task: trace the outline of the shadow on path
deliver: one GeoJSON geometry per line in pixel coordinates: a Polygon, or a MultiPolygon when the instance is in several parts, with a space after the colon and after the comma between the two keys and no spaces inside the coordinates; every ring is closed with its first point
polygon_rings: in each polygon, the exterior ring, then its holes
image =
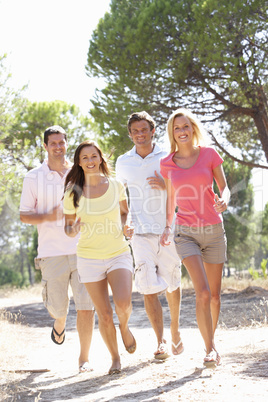
{"type": "MultiPolygon", "coordinates": [[[[228,328],[235,328],[241,326],[247,326],[251,325],[253,321],[263,323],[263,321],[268,315],[268,292],[264,289],[256,287],[249,287],[240,292],[232,291],[222,294],[221,299],[222,301],[219,325],[223,325],[228,328]]],[[[36,303],[23,304],[16,306],[8,307],[3,309],[11,314],[10,320],[12,321],[12,315],[19,316],[22,324],[38,328],[51,327],[53,323],[53,319],[48,314],[42,302],[36,303]]],[[[182,297],[180,321],[181,328],[190,328],[197,327],[195,312],[195,295],[193,289],[184,289],[182,292],[182,297]]],[[[130,320],[130,326],[136,326],[142,328],[149,328],[150,324],[144,308],[143,296],[137,292],[133,292],[132,296],[133,310],[130,320]]],[[[71,299],[69,312],[67,320],[67,329],[72,331],[76,329],[76,313],[73,299],[71,299]]],[[[165,327],[169,327],[170,323],[169,309],[167,301],[164,295],[160,295],[160,299],[163,309],[164,323],[165,327]]],[[[118,324],[117,316],[114,313],[114,323],[118,324]]],[[[111,295],[110,298],[111,303],[113,306],[113,300],[111,295]]],[[[96,324],[99,322],[96,314],[96,324]]]]}

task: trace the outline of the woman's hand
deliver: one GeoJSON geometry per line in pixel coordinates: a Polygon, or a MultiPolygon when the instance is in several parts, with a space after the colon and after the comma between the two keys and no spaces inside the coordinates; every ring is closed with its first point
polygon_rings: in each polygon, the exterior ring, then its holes
{"type": "Polygon", "coordinates": [[[134,228],[133,226],[125,225],[124,225],[123,229],[123,233],[126,238],[130,240],[133,236],[134,232],[134,228]]]}
{"type": "Polygon", "coordinates": [[[160,243],[163,246],[167,246],[171,244],[170,239],[169,241],[169,237],[171,233],[171,228],[170,226],[166,226],[162,235],[161,234],[160,243]]]}
{"type": "Polygon", "coordinates": [[[74,237],[80,232],[81,228],[81,227],[85,224],[81,222],[81,217],[80,217],[75,221],[73,221],[70,225],[70,221],[69,219],[69,224],[65,225],[65,233],[70,237],[74,237]]]}
{"type": "Polygon", "coordinates": [[[213,206],[215,210],[217,213],[221,213],[225,211],[227,209],[227,205],[224,199],[223,198],[219,198],[217,194],[215,196],[215,204],[213,206]]]}

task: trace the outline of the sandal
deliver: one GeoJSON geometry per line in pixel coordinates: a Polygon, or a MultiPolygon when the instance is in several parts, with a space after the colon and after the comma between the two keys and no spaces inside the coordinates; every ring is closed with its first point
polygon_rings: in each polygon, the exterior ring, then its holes
{"type": "Polygon", "coordinates": [[[155,359],[163,360],[168,358],[169,356],[167,345],[165,342],[161,342],[158,347],[157,351],[154,354],[155,359]]]}
{"type": "Polygon", "coordinates": [[[121,369],[117,368],[110,368],[109,372],[107,373],[110,375],[118,374],[121,373],[121,369]]]}
{"type": "Polygon", "coordinates": [[[82,373],[89,372],[93,371],[93,368],[90,367],[89,362],[83,362],[83,363],[79,365],[79,373],[82,373]]]}
{"type": "Polygon", "coordinates": [[[205,356],[203,364],[208,368],[212,368],[217,366],[221,364],[221,358],[218,352],[214,349],[212,351],[205,356]]]}
{"type": "Polygon", "coordinates": [[[51,333],[51,338],[54,343],[58,345],[62,345],[64,343],[65,339],[65,327],[63,330],[60,334],[55,330],[54,325],[51,333]],[[64,333],[64,336],[62,342],[58,342],[56,341],[55,334],[59,337],[61,337],[64,333]]]}
{"type": "MultiPolygon", "coordinates": [[[[131,354],[135,352],[136,350],[136,341],[133,335],[129,329],[128,330],[131,334],[133,338],[133,344],[128,347],[125,344],[123,337],[122,338],[123,343],[127,352],[131,354]]],[[[119,324],[119,328],[121,332],[120,326],[119,324]]],[[[121,335],[122,337],[122,332],[121,335]]]]}
{"type": "Polygon", "coordinates": [[[129,347],[127,347],[125,346],[126,351],[131,354],[135,352],[136,350],[136,341],[133,335],[134,342],[133,345],[132,345],[129,347]]]}
{"type": "Polygon", "coordinates": [[[184,347],[182,343],[182,340],[180,340],[176,345],[172,340],[172,345],[175,350],[177,350],[177,349],[181,344],[181,350],[180,348],[179,352],[176,353],[172,352],[174,355],[178,355],[182,353],[184,351],[184,347]]]}

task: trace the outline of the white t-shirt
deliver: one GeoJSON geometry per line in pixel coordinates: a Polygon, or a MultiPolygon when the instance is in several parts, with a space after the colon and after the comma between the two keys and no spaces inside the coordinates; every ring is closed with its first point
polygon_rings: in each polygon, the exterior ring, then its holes
{"type": "MultiPolygon", "coordinates": [[[[50,170],[46,161],[39,167],[33,169],[27,173],[24,179],[20,205],[20,212],[46,213],[51,210],[57,205],[62,204],[62,200],[64,189],[64,184],[67,172],[63,178],[55,171],[50,170]]],[[[47,221],[37,225],[38,235],[38,257],[40,258],[76,254],[76,245],[79,239],[79,235],[73,238],[67,236],[64,231],[64,218],[57,221],[47,221]]]]}
{"type": "Polygon", "coordinates": [[[128,187],[130,200],[130,208],[131,218],[136,234],[143,234],[147,233],[162,234],[166,223],[166,190],[152,189],[147,180],[148,177],[155,176],[155,170],[160,177],[160,159],[168,155],[166,152],[161,150],[159,146],[155,144],[153,151],[144,158],[136,153],[136,145],[129,151],[118,158],[116,164],[116,175],[117,179],[123,182],[128,187]]]}

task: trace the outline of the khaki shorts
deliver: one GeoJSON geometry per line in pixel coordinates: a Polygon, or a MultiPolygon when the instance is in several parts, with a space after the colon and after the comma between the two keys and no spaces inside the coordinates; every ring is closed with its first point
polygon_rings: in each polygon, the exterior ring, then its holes
{"type": "Polygon", "coordinates": [[[78,282],[77,261],[76,255],[67,255],[65,256],[61,256],[41,258],[35,259],[35,263],[36,269],[40,269],[42,273],[42,282],[43,288],[42,295],[44,304],[51,316],[56,319],[67,315],[69,308],[69,302],[70,298],[68,293],[69,283],[71,286],[76,310],[94,310],[94,307],[90,297],[84,285],[78,282]]]}
{"type": "Polygon", "coordinates": [[[194,255],[201,255],[203,262],[214,264],[224,263],[226,260],[226,256],[227,242],[223,225],[223,223],[201,227],[190,227],[178,225],[175,225],[175,234],[174,239],[177,251],[182,261],[187,257],[194,255]]]}
{"type": "Polygon", "coordinates": [[[115,270],[120,269],[128,269],[133,275],[133,260],[129,250],[117,256],[106,259],[90,259],[81,257],[77,257],[77,265],[79,280],[82,283],[97,282],[102,280],[106,278],[109,273],[115,270]]]}
{"type": "Polygon", "coordinates": [[[173,239],[171,238],[171,244],[164,247],[160,245],[160,235],[150,234],[138,234],[133,236],[131,242],[135,263],[135,286],[139,293],[144,294],[155,294],[166,290],[170,293],[180,287],[181,279],[181,267],[180,260],[176,251],[173,239]]]}

